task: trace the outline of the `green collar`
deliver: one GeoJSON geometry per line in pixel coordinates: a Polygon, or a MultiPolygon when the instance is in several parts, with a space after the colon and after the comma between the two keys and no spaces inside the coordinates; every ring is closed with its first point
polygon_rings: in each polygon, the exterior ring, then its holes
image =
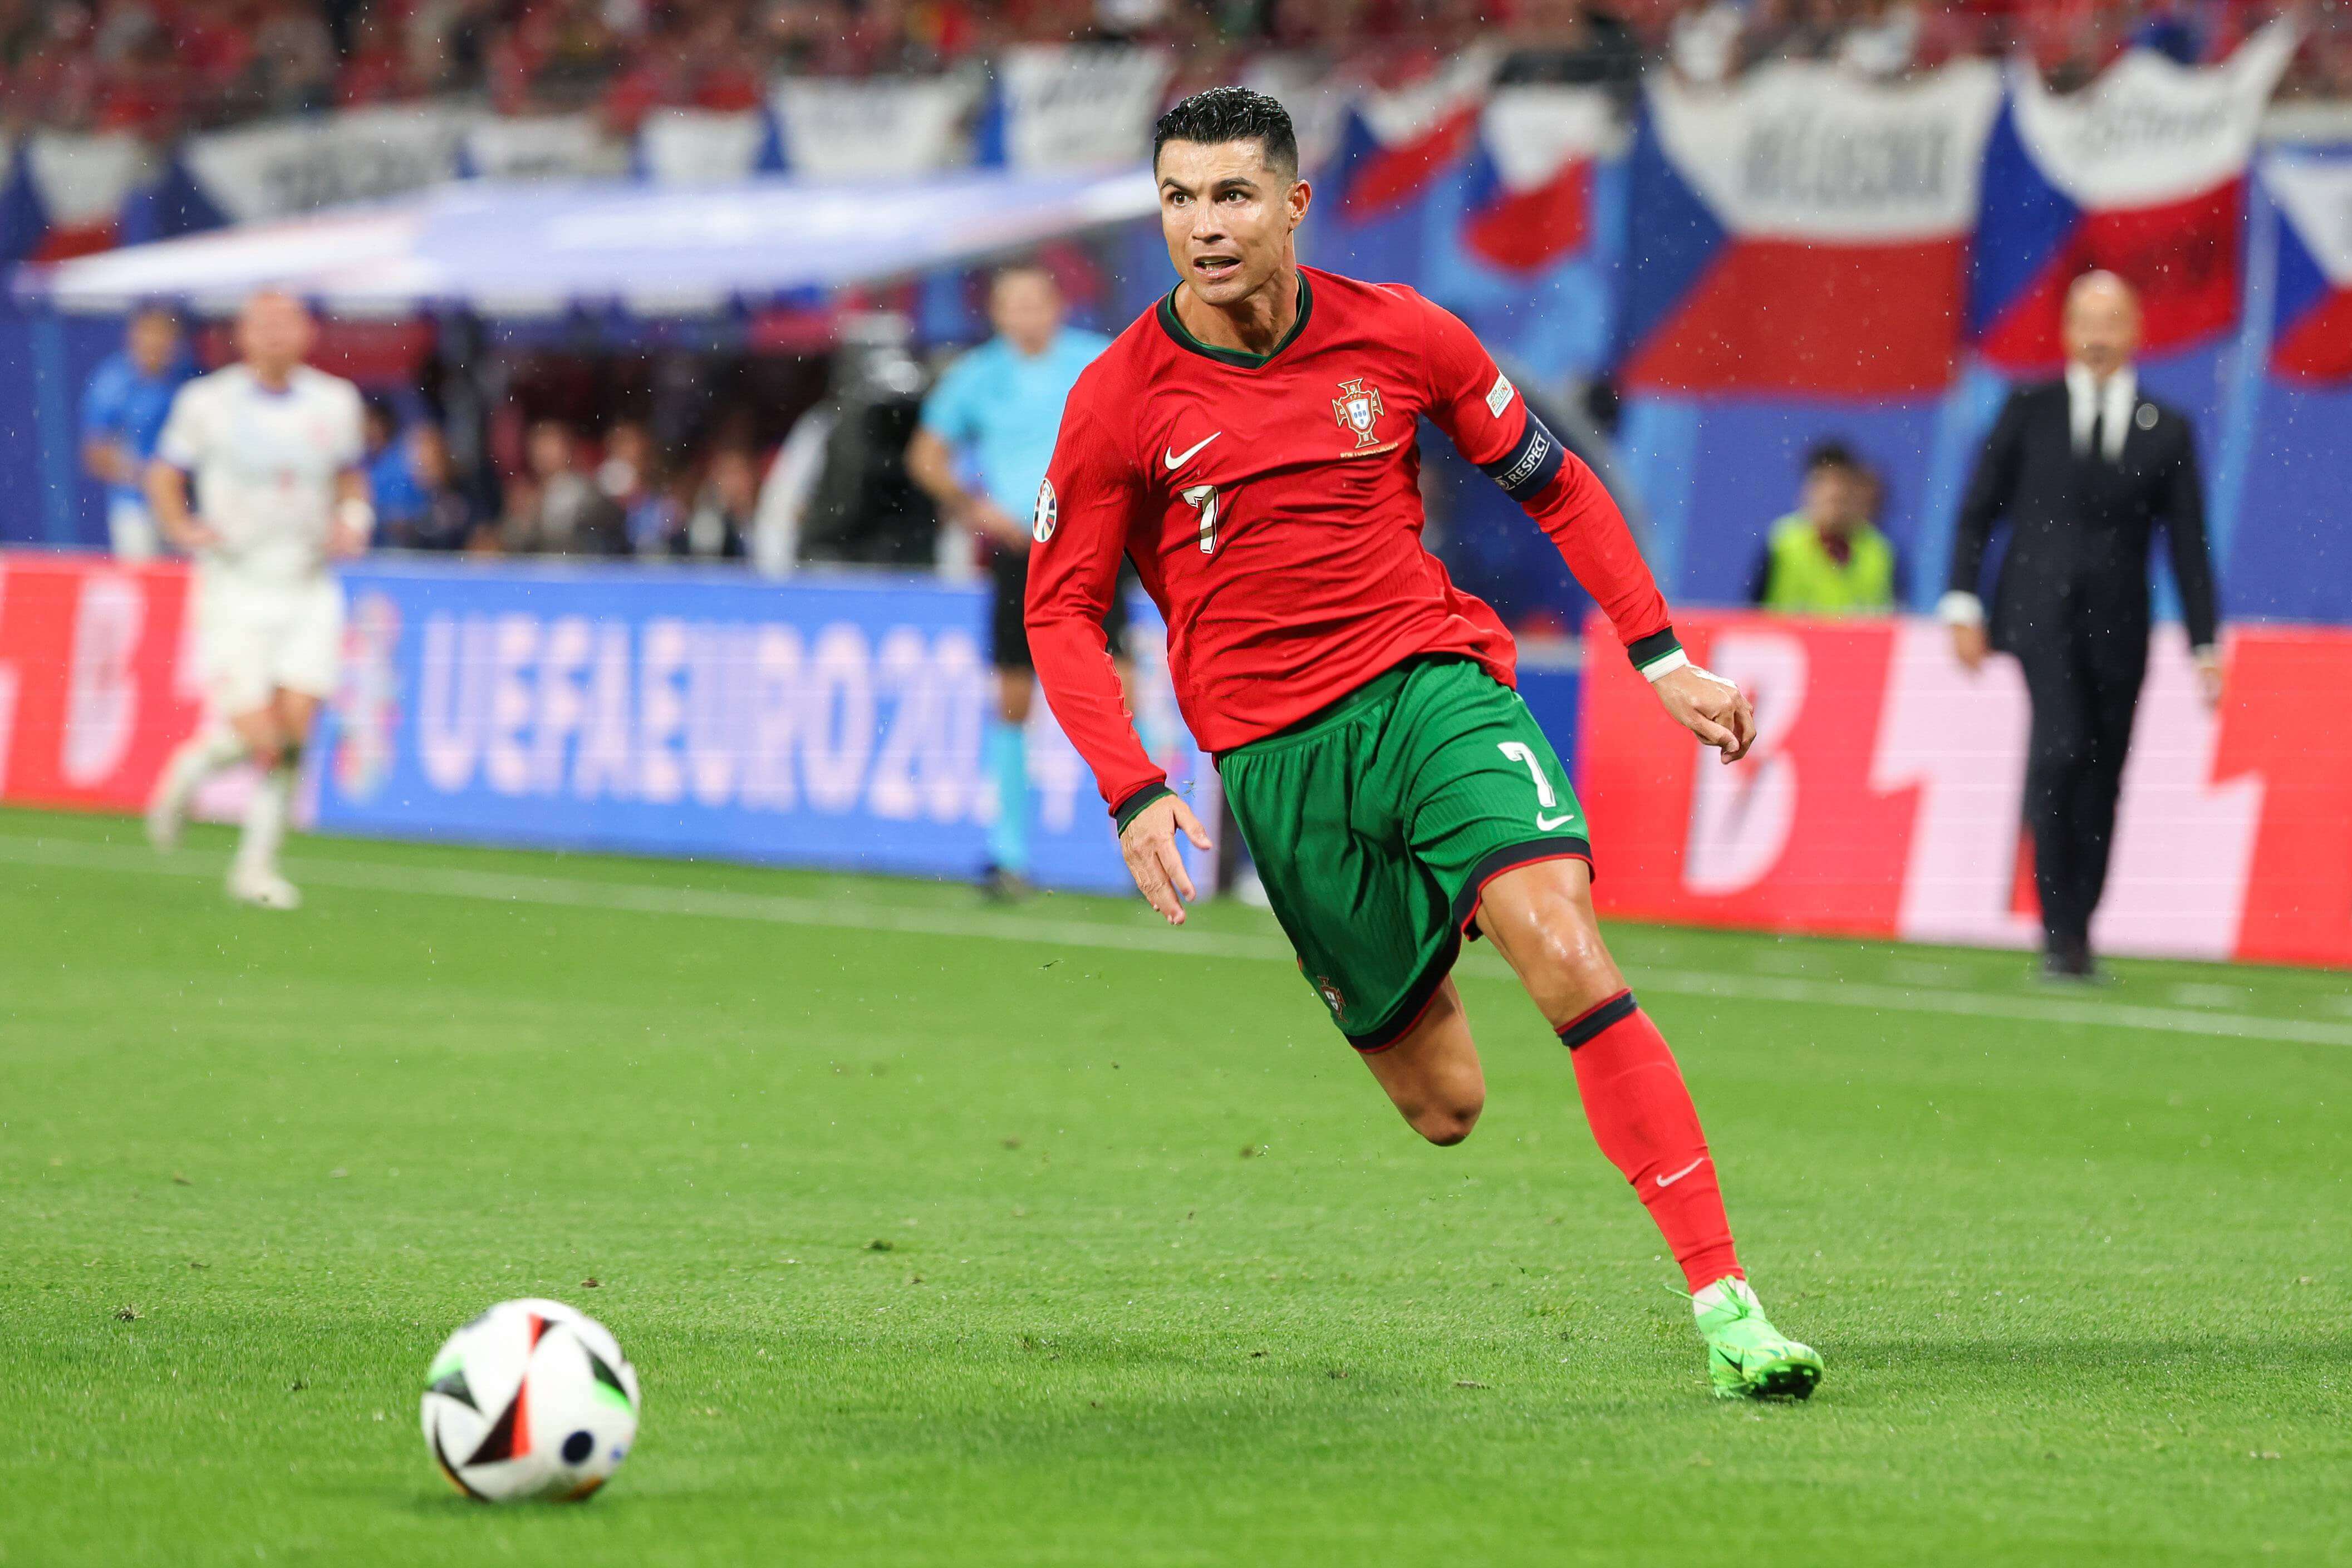
{"type": "Polygon", "coordinates": [[[1299,270],[1297,311],[1292,327],[1270,352],[1262,355],[1244,350],[1209,345],[1197,339],[1182,323],[1175,307],[1175,289],[1161,298],[1157,313],[1163,329],[1181,348],[1236,368],[1251,370],[1262,368],[1297,340],[1309,322],[1313,304],[1312,292],[1305,270],[1299,270]]]}

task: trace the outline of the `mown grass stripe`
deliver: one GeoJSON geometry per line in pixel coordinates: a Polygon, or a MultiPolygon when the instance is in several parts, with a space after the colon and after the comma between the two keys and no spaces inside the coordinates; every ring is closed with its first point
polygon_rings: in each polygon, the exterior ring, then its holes
{"type": "MultiPolygon", "coordinates": [[[[845,900],[391,864],[360,860],[302,858],[289,866],[296,882],[350,890],[651,915],[695,916],[889,934],[1021,942],[1171,956],[1293,964],[1291,949],[1278,939],[997,913],[895,907],[845,900]]],[[[2134,1003],[2000,995],[1978,991],[1687,970],[1643,966],[1636,988],[1691,997],[1937,1015],[1961,1015],[2041,1024],[2116,1028],[2202,1037],[2352,1048],[2352,1025],[2134,1003]]],[[[71,870],[219,878],[226,858],[190,851],[162,858],[142,849],[0,834],[0,862],[71,870]]],[[[1490,955],[1472,954],[1462,961],[1465,972],[1487,977],[1507,977],[1507,968],[1490,955]]]]}

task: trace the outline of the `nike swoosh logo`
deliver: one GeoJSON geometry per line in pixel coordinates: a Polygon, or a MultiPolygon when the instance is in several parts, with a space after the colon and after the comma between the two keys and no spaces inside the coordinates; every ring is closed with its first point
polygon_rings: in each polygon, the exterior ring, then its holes
{"type": "Polygon", "coordinates": [[[1222,434],[1221,430],[1203,439],[1181,454],[1176,454],[1170,450],[1163,450],[1163,457],[1167,469],[1172,472],[1180,467],[1222,434]]]}
{"type": "Polygon", "coordinates": [[[1659,1187],[1668,1186],[1686,1176],[1706,1162],[1707,1156],[1702,1156],[1682,1169],[1670,1176],[1661,1175],[1654,1178],[1659,1187]]]}
{"type": "Polygon", "coordinates": [[[1573,813],[1564,813],[1555,818],[1549,818],[1538,812],[1535,818],[1536,824],[1540,831],[1550,831],[1572,821],[1573,813]]]}

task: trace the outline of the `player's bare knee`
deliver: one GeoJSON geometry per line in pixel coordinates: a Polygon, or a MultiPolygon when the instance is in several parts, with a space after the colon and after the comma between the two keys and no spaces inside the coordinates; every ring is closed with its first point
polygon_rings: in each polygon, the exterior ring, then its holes
{"type": "Polygon", "coordinates": [[[1450,1101],[1423,1107],[1407,1113],[1407,1119],[1415,1131],[1431,1144],[1443,1147],[1454,1146],[1465,1141],[1474,1129],[1483,1111],[1482,1092],[1478,1097],[1464,1101],[1450,1101]]]}
{"type": "Polygon", "coordinates": [[[1566,902],[1539,911],[1513,949],[1512,957],[1532,998],[1554,1025],[1564,1022],[1625,987],[1594,922],[1566,902]]]}

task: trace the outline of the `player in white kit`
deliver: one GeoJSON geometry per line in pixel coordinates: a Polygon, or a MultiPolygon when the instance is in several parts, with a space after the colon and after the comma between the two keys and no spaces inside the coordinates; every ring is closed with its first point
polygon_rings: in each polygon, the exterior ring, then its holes
{"type": "Polygon", "coordinates": [[[300,895],[278,870],[277,858],[299,760],[321,701],[332,695],[339,673],[344,603],[327,563],[365,549],[374,521],[363,474],[362,401],[353,384],[305,365],[316,331],[307,309],[288,295],[268,291],[248,299],[236,325],[241,362],[187,383],[174,400],[146,479],[151,506],[164,536],[195,559],[191,604],[207,706],[200,729],[168,761],[148,810],[149,836],[160,850],[173,847],[194,790],[211,774],[249,758],[264,774],[249,803],[226,887],[232,897],[266,908],[293,909],[300,895]]]}

